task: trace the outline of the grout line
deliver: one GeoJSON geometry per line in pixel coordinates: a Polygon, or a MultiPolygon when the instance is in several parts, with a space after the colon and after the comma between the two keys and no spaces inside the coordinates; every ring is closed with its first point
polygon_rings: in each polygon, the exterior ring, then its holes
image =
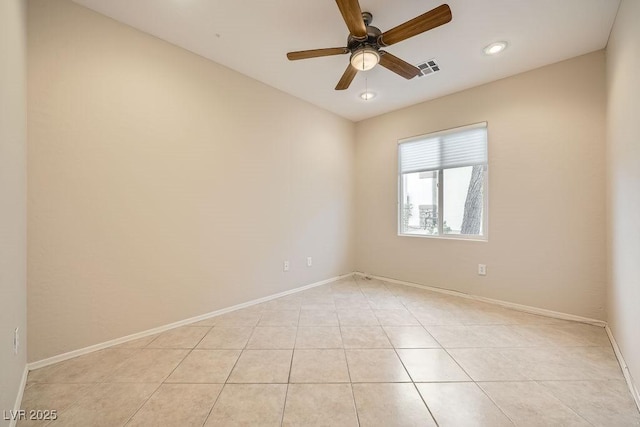
{"type": "MultiPolygon", "coordinates": [[[[203,421],[202,426],[204,426],[208,420],[213,410],[213,409],[217,403],[225,389],[227,384],[226,381],[225,382],[222,386],[211,407],[208,412],[203,421]]],[[[237,359],[236,362],[237,364],[237,359]]],[[[235,368],[235,363],[234,366],[235,368]]]]}
{"type": "Polygon", "coordinates": [[[589,424],[589,425],[594,426],[594,424],[588,420],[572,407],[564,402],[558,397],[550,391],[542,384],[543,380],[536,380],[535,383],[541,387],[542,387],[545,394],[555,400],[568,409],[580,418],[582,419],[589,424]]]}
{"type": "MultiPolygon", "coordinates": [[[[158,391],[160,388],[164,383],[160,383],[154,390],[138,407],[126,420],[123,425],[124,426],[125,426],[130,423],[133,418],[145,405],[158,391]]],[[[139,384],[143,384],[141,383],[136,383],[139,384]]]]}
{"type": "MultiPolygon", "coordinates": [[[[436,426],[440,426],[435,416],[429,407],[424,398],[419,391],[417,387],[416,383],[411,375],[404,362],[398,353],[397,348],[393,347],[394,352],[405,370],[411,381],[410,382],[413,386],[421,400],[425,406],[431,417],[436,425],[436,426]]],[[[383,327],[383,331],[387,337],[390,343],[392,342],[386,330],[385,331],[383,327]]]]}
{"type": "Polygon", "coordinates": [[[342,327],[340,324],[339,318],[336,313],[336,317],[338,317],[338,329],[340,334],[342,345],[342,349],[344,356],[345,360],[345,364],[347,368],[348,378],[349,376],[349,384],[352,396],[357,421],[359,427],[361,424],[359,414],[355,397],[355,393],[353,387],[353,381],[352,379],[347,356],[347,350],[344,345],[344,339],[342,331],[342,327]]]}
{"type": "MultiPolygon", "coordinates": [[[[516,425],[515,421],[506,413],[503,409],[487,392],[478,382],[474,381],[474,384],[494,405],[504,416],[512,422],[512,424],[516,425]]],[[[535,382],[533,381],[522,381],[525,382],[535,382]]]]}
{"type": "MultiPolygon", "coordinates": [[[[242,355],[244,352],[249,341],[255,330],[256,326],[252,326],[252,331],[244,345],[242,349],[240,349],[240,353],[234,364],[230,370],[220,391],[213,404],[209,410],[204,420],[202,425],[204,426],[208,420],[215,406],[223,392],[227,384],[229,384],[228,381],[242,355]]],[[[260,322],[264,311],[259,313],[258,319],[256,325],[260,322]]],[[[208,336],[208,332],[203,339],[203,341],[207,334],[208,336]]],[[[211,330],[216,326],[214,325],[211,330]]]]}
{"type": "MultiPolygon", "coordinates": [[[[411,380],[411,383],[418,394],[418,395],[425,406],[428,412],[436,425],[436,426],[440,426],[434,414],[419,390],[404,362],[397,351],[398,349],[394,346],[388,333],[382,326],[383,331],[387,337],[390,343],[393,347],[395,353],[398,359],[401,363],[407,374],[411,380]]],[[[410,314],[412,316],[405,304],[400,299],[400,302],[410,314]]],[[[430,335],[428,331],[422,326],[422,328],[426,333],[430,335]]]]}
{"type": "Polygon", "coordinates": [[[289,385],[291,382],[291,376],[293,364],[293,359],[295,355],[295,348],[297,341],[299,324],[301,313],[301,309],[298,312],[298,319],[296,327],[296,335],[294,341],[294,347],[291,351],[291,357],[289,370],[285,393],[285,398],[283,403],[282,410],[280,425],[282,427],[284,420],[286,405],[289,389],[289,385]]]}
{"type": "MultiPolygon", "coordinates": [[[[158,391],[166,382],[166,381],[178,368],[188,357],[200,343],[212,328],[211,326],[208,331],[202,336],[194,346],[190,348],[188,352],[185,355],[176,365],[171,371],[160,383],[153,393],[150,394],[148,398],[143,401],[143,402],[136,410],[127,420],[124,425],[128,424],[142,408],[158,391]]],[[[163,334],[160,334],[149,343],[146,348],[163,334]]],[[[154,348],[160,350],[174,350],[176,349],[170,348],[154,348]]]]}

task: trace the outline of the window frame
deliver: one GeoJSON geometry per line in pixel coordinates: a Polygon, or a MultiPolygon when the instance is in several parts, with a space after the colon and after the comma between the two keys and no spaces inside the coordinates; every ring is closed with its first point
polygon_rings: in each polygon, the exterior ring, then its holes
{"type": "Polygon", "coordinates": [[[396,211],[397,219],[397,237],[409,237],[426,238],[446,240],[460,240],[467,241],[488,242],[489,238],[489,129],[488,122],[479,122],[472,124],[466,125],[423,134],[405,138],[398,140],[396,152],[397,160],[397,207],[396,211]],[[446,234],[440,232],[443,231],[444,213],[444,170],[453,168],[443,168],[437,169],[438,185],[437,183],[438,197],[438,235],[415,234],[403,233],[402,228],[402,218],[403,198],[405,194],[401,169],[400,145],[405,142],[409,142],[418,139],[454,133],[480,126],[485,127],[487,136],[486,141],[487,161],[483,172],[483,212],[482,225],[483,235],[478,235],[446,234]]]}

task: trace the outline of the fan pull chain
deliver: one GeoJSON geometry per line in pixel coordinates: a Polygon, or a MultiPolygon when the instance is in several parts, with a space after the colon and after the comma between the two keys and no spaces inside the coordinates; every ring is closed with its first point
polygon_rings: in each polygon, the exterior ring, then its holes
{"type": "Polygon", "coordinates": [[[369,96],[368,85],[368,79],[369,78],[365,77],[365,101],[367,101],[369,100],[369,96]]]}

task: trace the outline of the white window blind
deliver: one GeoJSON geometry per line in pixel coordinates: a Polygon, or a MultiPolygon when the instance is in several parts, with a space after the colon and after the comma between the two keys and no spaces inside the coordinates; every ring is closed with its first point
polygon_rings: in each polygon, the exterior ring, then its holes
{"type": "Polygon", "coordinates": [[[401,174],[478,165],[487,163],[487,123],[483,123],[404,140],[399,142],[399,168],[401,174]]]}

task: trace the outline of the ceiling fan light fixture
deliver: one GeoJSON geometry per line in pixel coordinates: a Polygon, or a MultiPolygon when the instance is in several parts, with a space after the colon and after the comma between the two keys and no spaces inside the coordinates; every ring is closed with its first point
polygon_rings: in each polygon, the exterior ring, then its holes
{"type": "Polygon", "coordinates": [[[365,71],[369,70],[373,68],[378,64],[380,60],[380,56],[378,52],[374,49],[370,47],[363,47],[353,52],[351,57],[350,62],[353,67],[359,71],[365,71]]]}
{"type": "Polygon", "coordinates": [[[376,92],[366,91],[360,94],[360,98],[366,101],[370,100],[376,97],[376,92]]]}
{"type": "Polygon", "coordinates": [[[487,55],[492,56],[490,55],[495,55],[505,50],[507,46],[507,42],[505,41],[499,41],[490,44],[483,49],[483,52],[487,55]]]}

